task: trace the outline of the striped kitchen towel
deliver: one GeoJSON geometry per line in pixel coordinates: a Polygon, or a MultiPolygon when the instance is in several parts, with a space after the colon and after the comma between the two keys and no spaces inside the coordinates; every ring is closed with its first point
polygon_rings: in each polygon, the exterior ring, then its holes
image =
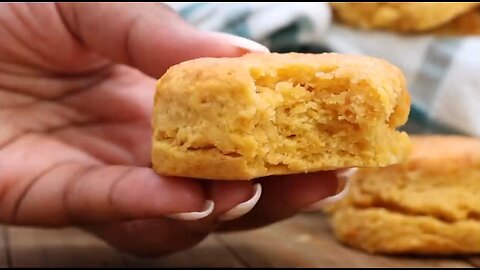
{"type": "Polygon", "coordinates": [[[265,45],[273,52],[324,52],[329,51],[350,54],[368,55],[382,58],[397,66],[405,73],[412,98],[412,106],[409,120],[404,129],[412,133],[428,133],[461,134],[480,136],[480,37],[464,37],[450,38],[425,35],[419,36],[405,36],[379,31],[364,32],[335,24],[332,20],[331,11],[327,3],[167,3],[177,11],[186,20],[200,29],[205,30],[226,32],[252,39],[265,45]]]}

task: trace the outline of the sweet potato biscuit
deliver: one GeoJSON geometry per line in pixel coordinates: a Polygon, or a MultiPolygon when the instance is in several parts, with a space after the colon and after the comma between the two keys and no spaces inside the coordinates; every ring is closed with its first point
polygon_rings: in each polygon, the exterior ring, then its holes
{"type": "Polygon", "coordinates": [[[409,2],[403,3],[383,2],[372,2],[368,3],[362,2],[348,2],[346,3],[331,3],[336,18],[342,22],[352,26],[364,29],[380,29],[391,30],[401,32],[421,32],[434,29],[451,21],[455,18],[464,14],[480,5],[478,2],[447,2],[443,3],[421,2],[409,2]]]}
{"type": "Polygon", "coordinates": [[[154,129],[152,159],[155,172],[166,175],[225,180],[246,180],[269,175],[309,172],[355,166],[360,167],[386,166],[401,161],[409,153],[409,139],[407,134],[396,130],[408,117],[410,101],[403,74],[395,67],[382,60],[360,56],[348,56],[336,54],[273,54],[250,54],[236,58],[204,58],[188,61],[170,68],[158,82],[152,123],[154,129]]]}
{"type": "Polygon", "coordinates": [[[448,23],[430,31],[434,34],[444,36],[469,36],[480,35],[480,7],[468,12],[456,18],[448,23]]]}
{"type": "Polygon", "coordinates": [[[350,179],[351,188],[347,197],[328,210],[332,215],[332,223],[336,236],[345,244],[371,252],[398,254],[464,254],[480,252],[480,139],[452,136],[432,136],[418,137],[412,136],[412,154],[406,162],[383,168],[369,168],[359,169],[350,179]]]}

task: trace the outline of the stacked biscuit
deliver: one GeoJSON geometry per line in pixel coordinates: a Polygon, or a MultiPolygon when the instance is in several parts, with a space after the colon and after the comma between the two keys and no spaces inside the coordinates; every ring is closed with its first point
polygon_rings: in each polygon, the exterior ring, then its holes
{"type": "MultiPolygon", "coordinates": [[[[350,190],[345,198],[326,210],[330,214],[333,229],[336,236],[342,243],[374,253],[403,254],[463,254],[480,253],[480,140],[475,138],[452,136],[412,136],[412,151],[406,160],[386,167],[368,168],[361,168],[349,177],[350,190]]],[[[480,35],[480,2],[452,3],[389,3],[371,2],[369,3],[331,3],[336,18],[340,23],[363,30],[382,30],[410,34],[480,35]]]]}

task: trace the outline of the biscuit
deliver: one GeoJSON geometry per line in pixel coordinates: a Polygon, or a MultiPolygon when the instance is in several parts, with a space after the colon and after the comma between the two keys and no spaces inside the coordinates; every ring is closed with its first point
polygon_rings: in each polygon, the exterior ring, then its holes
{"type": "Polygon", "coordinates": [[[335,234],[340,241],[351,246],[375,253],[402,254],[467,254],[480,252],[480,139],[454,136],[412,136],[412,152],[407,161],[384,168],[362,168],[350,177],[350,189],[345,198],[326,211],[332,215],[331,220],[335,234]]]}
{"type": "Polygon", "coordinates": [[[450,22],[440,27],[431,31],[436,35],[449,36],[457,36],[476,35],[480,35],[480,8],[476,8],[456,18],[450,22]]]}
{"type": "Polygon", "coordinates": [[[361,56],[348,56],[330,53],[320,54],[265,54],[257,53],[235,58],[204,58],[187,61],[170,68],[158,82],[154,99],[152,161],[154,170],[159,174],[197,178],[225,180],[250,180],[261,176],[310,172],[356,166],[368,167],[385,166],[398,162],[407,156],[410,146],[408,135],[395,129],[406,122],[410,107],[410,98],[406,89],[404,77],[400,70],[382,60],[361,56]]]}
{"type": "Polygon", "coordinates": [[[395,3],[391,2],[372,2],[370,3],[355,2],[351,3],[331,3],[336,18],[340,21],[346,24],[363,29],[378,29],[391,30],[401,32],[422,32],[436,28],[451,21],[455,18],[479,6],[479,2],[458,2],[442,3],[420,2],[395,3]]]}

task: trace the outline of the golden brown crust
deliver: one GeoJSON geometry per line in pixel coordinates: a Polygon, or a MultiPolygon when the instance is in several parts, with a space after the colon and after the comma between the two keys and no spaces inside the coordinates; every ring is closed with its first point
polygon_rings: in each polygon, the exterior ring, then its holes
{"type": "Polygon", "coordinates": [[[267,175],[296,173],[356,166],[386,166],[400,161],[408,154],[409,146],[408,136],[394,129],[407,121],[410,102],[403,75],[397,68],[382,60],[360,56],[348,56],[336,54],[291,54],[250,54],[236,58],[205,58],[188,61],[173,67],[158,81],[152,125],[154,129],[152,159],[154,169],[161,174],[190,177],[227,180],[247,180],[267,175]]]}
{"type": "Polygon", "coordinates": [[[422,171],[434,173],[446,173],[452,170],[467,169],[477,166],[480,162],[480,139],[472,137],[454,136],[431,135],[429,136],[413,136],[412,139],[415,147],[406,163],[405,163],[408,168],[415,169],[420,168],[422,171]]]}
{"type": "Polygon", "coordinates": [[[346,24],[363,29],[381,29],[392,30],[400,32],[422,32],[431,30],[437,28],[450,22],[456,18],[479,6],[478,2],[460,2],[442,3],[420,2],[397,3],[387,2],[386,3],[378,2],[365,3],[359,2],[353,2],[349,3],[331,3],[336,18],[346,24]]]}
{"type": "Polygon", "coordinates": [[[371,252],[392,253],[449,254],[480,252],[480,245],[478,241],[474,244],[470,240],[480,238],[480,182],[480,139],[456,136],[412,136],[413,150],[407,161],[384,168],[360,169],[351,179],[351,189],[347,197],[329,210],[333,213],[333,226],[339,239],[348,244],[371,252]]]}
{"type": "Polygon", "coordinates": [[[452,21],[435,29],[432,30],[432,33],[439,35],[446,36],[467,36],[480,35],[480,8],[476,8],[456,18],[452,21]]]}
{"type": "Polygon", "coordinates": [[[477,220],[462,220],[455,222],[446,222],[430,216],[409,216],[380,208],[368,208],[364,209],[346,208],[340,211],[334,216],[333,221],[336,236],[341,239],[345,243],[372,253],[424,255],[474,254],[480,252],[480,222],[477,220]]]}

